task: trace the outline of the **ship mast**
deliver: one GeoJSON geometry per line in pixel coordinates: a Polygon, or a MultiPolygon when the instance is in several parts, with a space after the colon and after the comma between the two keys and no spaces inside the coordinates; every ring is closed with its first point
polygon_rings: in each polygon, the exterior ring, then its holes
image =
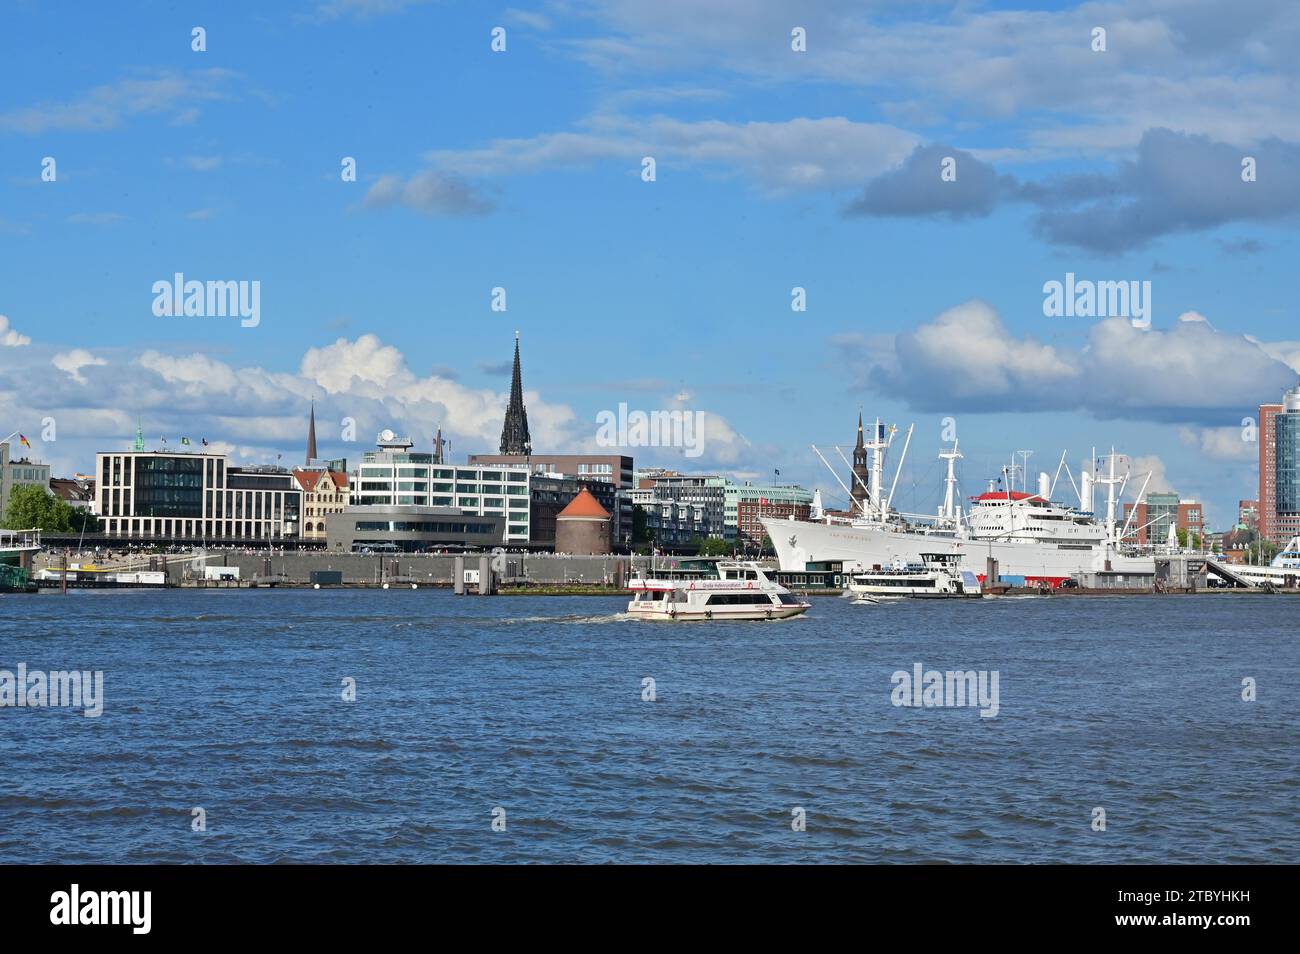
{"type": "Polygon", "coordinates": [[[948,451],[941,451],[938,455],[939,459],[946,461],[945,495],[943,504],[939,515],[941,520],[957,522],[956,505],[956,491],[955,460],[964,458],[958,449],[958,441],[954,439],[952,449],[948,451]]]}
{"type": "Polygon", "coordinates": [[[881,421],[877,416],[871,438],[864,446],[871,454],[870,489],[872,506],[876,513],[877,519],[882,523],[886,522],[888,516],[885,503],[882,497],[884,456],[892,441],[893,431],[891,430],[887,439],[883,435],[881,421]]]}

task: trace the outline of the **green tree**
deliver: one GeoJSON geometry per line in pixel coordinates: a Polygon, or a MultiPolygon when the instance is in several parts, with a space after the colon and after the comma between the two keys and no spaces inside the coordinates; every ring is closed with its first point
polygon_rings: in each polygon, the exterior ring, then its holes
{"type": "Polygon", "coordinates": [[[69,532],[73,530],[73,508],[37,484],[20,484],[12,490],[7,510],[4,515],[4,525],[10,529],[35,529],[69,532]]]}
{"type": "Polygon", "coordinates": [[[699,549],[700,556],[727,556],[731,554],[732,548],[724,539],[711,537],[700,542],[699,549]]]}

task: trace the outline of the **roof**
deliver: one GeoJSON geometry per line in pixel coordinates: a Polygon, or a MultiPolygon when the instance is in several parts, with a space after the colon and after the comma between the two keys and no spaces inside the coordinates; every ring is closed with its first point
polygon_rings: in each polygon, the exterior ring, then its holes
{"type": "Polygon", "coordinates": [[[605,509],[586,488],[583,488],[557,516],[557,519],[568,518],[586,518],[607,519],[611,516],[605,509]]]}
{"type": "Polygon", "coordinates": [[[990,491],[971,498],[974,501],[1005,501],[1009,499],[1013,501],[1029,500],[1049,503],[1046,499],[1037,494],[1033,494],[1014,491],[990,491]]]}
{"type": "MultiPolygon", "coordinates": [[[[327,471],[321,470],[315,470],[295,469],[292,474],[305,492],[313,492],[321,477],[327,471]]],[[[340,489],[346,489],[348,485],[347,475],[342,472],[328,471],[336,487],[340,489]]]]}

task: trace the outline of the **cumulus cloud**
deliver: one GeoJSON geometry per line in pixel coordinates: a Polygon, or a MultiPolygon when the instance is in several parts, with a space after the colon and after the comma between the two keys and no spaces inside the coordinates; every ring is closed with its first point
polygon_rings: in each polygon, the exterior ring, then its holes
{"type": "Polygon", "coordinates": [[[22,334],[13,329],[7,316],[0,314],[0,346],[7,347],[21,347],[31,344],[31,338],[22,334]]]}
{"type": "Polygon", "coordinates": [[[82,368],[96,366],[103,366],[107,364],[106,360],[95,355],[87,349],[78,348],[70,351],[55,354],[51,360],[54,367],[66,373],[75,381],[80,384],[86,383],[86,378],[80,373],[82,368]]]}
{"type": "MultiPolygon", "coordinates": [[[[1179,438],[1182,443],[1193,448],[1208,457],[1221,460],[1257,460],[1260,446],[1256,440],[1246,440],[1247,436],[1256,437],[1255,429],[1247,430],[1248,425],[1242,424],[1237,426],[1230,426],[1203,428],[1186,426],[1179,428],[1179,438]]],[[[1255,414],[1251,414],[1242,419],[1248,418],[1253,428],[1255,414]]]]}
{"type": "Polygon", "coordinates": [[[1083,411],[1099,418],[1123,418],[1227,427],[1258,406],[1260,396],[1278,394],[1294,384],[1295,372],[1248,337],[1219,333],[1200,316],[1190,312],[1168,329],[1137,329],[1124,319],[1108,319],[1092,324],[1084,347],[1059,347],[1041,342],[1032,335],[1013,335],[990,305],[974,300],[947,310],[914,330],[895,336],[892,360],[872,360],[861,383],[889,396],[902,398],[917,410],[950,413],[956,407],[970,412],[1083,411]]]}

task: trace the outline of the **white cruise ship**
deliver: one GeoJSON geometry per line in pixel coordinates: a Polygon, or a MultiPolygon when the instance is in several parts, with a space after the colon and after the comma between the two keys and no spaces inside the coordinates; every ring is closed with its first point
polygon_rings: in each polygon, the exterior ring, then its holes
{"type": "Polygon", "coordinates": [[[919,563],[925,553],[957,553],[983,583],[990,558],[996,561],[1000,579],[1023,577],[1024,585],[1054,587],[1084,572],[1154,573],[1154,557],[1121,543],[1130,530],[1117,521],[1118,498],[1129,477],[1115,474],[1116,454],[1109,455],[1108,473],[1095,477],[1085,471],[1076,487],[1080,502],[1076,508],[1052,500],[1053,481],[1040,473],[1036,492],[1010,489],[1015,472],[1004,472],[1008,489],[989,489],[971,499],[968,509],[958,503],[954,465],[962,456],[956,445],[938,455],[947,462],[946,493],[942,506],[934,514],[904,514],[892,509],[883,478],[884,458],[895,433],[877,420],[872,439],[859,446],[872,454],[869,483],[854,471],[858,494],[839,481],[858,509],[852,518],[836,517],[815,512],[809,521],[764,517],[762,523],[777,553],[782,571],[802,570],[811,562],[838,561],[848,572],[885,567],[894,562],[919,563]],[[1095,484],[1106,486],[1105,518],[1099,521],[1092,511],[1095,484]]]}

